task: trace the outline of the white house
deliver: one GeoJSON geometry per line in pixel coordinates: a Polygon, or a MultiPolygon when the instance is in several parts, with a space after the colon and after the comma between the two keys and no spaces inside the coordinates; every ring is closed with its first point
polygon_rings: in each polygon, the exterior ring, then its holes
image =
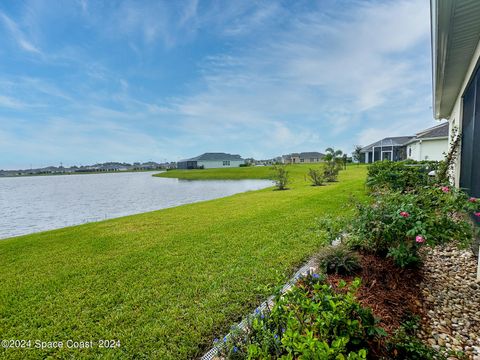
{"type": "Polygon", "coordinates": [[[479,70],[480,58],[480,0],[431,0],[432,52],[433,78],[433,101],[434,117],[438,119],[448,119],[450,126],[450,134],[457,129],[461,134],[459,149],[459,156],[455,162],[454,177],[455,185],[462,187],[472,196],[480,198],[480,74],[479,70]]]}
{"type": "Polygon", "coordinates": [[[444,123],[417,133],[415,137],[406,144],[407,150],[407,158],[418,161],[427,160],[439,161],[444,159],[448,149],[448,143],[449,123],[445,121],[444,123]]]}
{"type": "Polygon", "coordinates": [[[235,155],[224,153],[205,153],[193,158],[177,161],[177,169],[195,169],[202,168],[206,169],[213,168],[240,167],[240,165],[245,164],[245,160],[239,155],[235,155]]]}

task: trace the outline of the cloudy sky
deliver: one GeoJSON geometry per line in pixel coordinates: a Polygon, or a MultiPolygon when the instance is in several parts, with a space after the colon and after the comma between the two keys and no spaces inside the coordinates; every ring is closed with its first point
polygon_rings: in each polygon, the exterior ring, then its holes
{"type": "Polygon", "coordinates": [[[433,125],[431,105],[431,75],[428,1],[399,0],[231,1],[62,1],[37,0],[0,2],[0,169],[96,163],[107,161],[172,161],[206,152],[221,151],[240,154],[246,157],[267,158],[295,151],[321,151],[330,145],[350,152],[355,144],[365,145],[385,136],[408,135],[433,125]]]}

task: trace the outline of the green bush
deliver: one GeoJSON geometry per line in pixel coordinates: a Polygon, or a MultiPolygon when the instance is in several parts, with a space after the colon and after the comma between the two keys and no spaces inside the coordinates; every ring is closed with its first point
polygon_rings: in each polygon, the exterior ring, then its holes
{"type": "Polygon", "coordinates": [[[274,172],[273,179],[275,183],[277,190],[287,190],[287,183],[288,185],[290,179],[289,172],[287,171],[285,166],[281,165],[275,165],[273,168],[274,172]]]}
{"type": "Polygon", "coordinates": [[[320,170],[318,169],[314,169],[310,168],[308,173],[308,177],[313,186],[320,186],[324,184],[324,179],[322,174],[320,170]]]}
{"type": "Polygon", "coordinates": [[[328,182],[336,182],[338,177],[338,176],[341,166],[337,161],[327,161],[324,166],[323,173],[323,178],[328,182]]]}
{"type": "Polygon", "coordinates": [[[376,191],[384,189],[395,191],[410,191],[419,187],[429,185],[432,180],[428,177],[428,172],[434,169],[438,166],[436,162],[424,162],[420,163],[412,161],[400,162],[385,161],[377,161],[368,167],[367,185],[372,191],[376,191]]]}
{"type": "Polygon", "coordinates": [[[412,360],[447,360],[447,357],[431,347],[423,343],[416,335],[420,327],[419,324],[420,320],[418,317],[414,317],[409,320],[405,321],[402,325],[388,341],[387,346],[391,358],[401,360],[405,359],[412,360]]]}
{"type": "Polygon", "coordinates": [[[278,295],[271,310],[264,313],[258,313],[249,319],[247,330],[235,330],[230,337],[224,339],[225,344],[220,355],[228,359],[275,359],[279,358],[290,359],[367,359],[369,345],[375,342],[380,336],[386,335],[382,328],[377,327],[377,322],[370,309],[361,307],[354,295],[360,284],[360,279],[355,280],[352,285],[347,287],[345,283],[340,284],[341,290],[335,291],[326,282],[323,276],[315,274],[304,278],[294,287],[282,296],[278,295]]]}
{"type": "Polygon", "coordinates": [[[358,255],[349,249],[344,245],[337,246],[331,246],[323,248],[318,255],[317,260],[321,269],[328,274],[332,274],[332,273],[344,275],[350,275],[356,272],[361,268],[358,255]]]}
{"type": "Polygon", "coordinates": [[[465,245],[469,244],[474,238],[474,229],[466,214],[478,214],[480,202],[467,196],[463,191],[445,186],[424,186],[410,192],[379,192],[374,195],[374,202],[367,204],[357,204],[357,214],[353,222],[355,245],[367,250],[390,256],[395,260],[396,264],[402,267],[417,265],[419,261],[417,253],[418,248],[426,244],[432,246],[456,240],[465,245]]]}

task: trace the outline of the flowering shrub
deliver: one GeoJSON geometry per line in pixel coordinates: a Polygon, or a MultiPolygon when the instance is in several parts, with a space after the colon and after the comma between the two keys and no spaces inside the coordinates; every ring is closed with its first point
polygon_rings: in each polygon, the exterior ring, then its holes
{"type": "Polygon", "coordinates": [[[248,320],[248,330],[235,330],[225,342],[221,355],[228,359],[274,359],[279,358],[292,359],[296,358],[313,359],[367,359],[369,345],[381,336],[386,335],[384,331],[376,326],[377,322],[370,309],[364,308],[356,301],[355,293],[360,284],[360,279],[355,280],[352,285],[348,286],[344,283],[340,284],[340,289],[336,291],[326,283],[323,276],[315,274],[304,278],[292,289],[283,295],[278,295],[275,300],[272,309],[264,314],[257,313],[248,320]]]}
{"type": "Polygon", "coordinates": [[[456,240],[466,245],[473,239],[474,230],[466,214],[476,214],[480,209],[480,203],[476,199],[470,198],[462,191],[452,187],[435,185],[419,187],[415,190],[404,192],[395,192],[385,191],[374,194],[374,203],[357,205],[358,213],[353,228],[355,235],[356,245],[362,248],[392,257],[398,265],[402,267],[414,265],[420,261],[416,251],[423,245],[434,245],[456,240]]]}

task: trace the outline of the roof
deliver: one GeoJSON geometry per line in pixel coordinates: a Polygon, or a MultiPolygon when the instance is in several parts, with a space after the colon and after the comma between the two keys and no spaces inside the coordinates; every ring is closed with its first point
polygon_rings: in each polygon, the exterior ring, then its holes
{"type": "Polygon", "coordinates": [[[441,124],[422,131],[422,132],[417,133],[415,139],[437,138],[448,138],[449,130],[449,122],[445,122],[441,124]]]}
{"type": "Polygon", "coordinates": [[[178,162],[193,161],[228,161],[226,160],[232,161],[234,160],[241,161],[243,160],[240,155],[235,155],[224,153],[204,153],[204,154],[188,159],[181,160],[178,162]]]}
{"type": "Polygon", "coordinates": [[[433,108],[435,118],[449,118],[462,87],[475,51],[480,39],[480,1],[476,0],[431,0],[432,52],[433,80],[433,108]]]}
{"type": "Polygon", "coordinates": [[[401,136],[399,137],[388,137],[371,144],[362,148],[361,151],[362,152],[370,151],[374,146],[402,146],[409,142],[415,136],[401,136]]]}
{"type": "Polygon", "coordinates": [[[325,155],[323,153],[317,152],[302,152],[300,153],[294,153],[286,155],[282,155],[285,157],[291,157],[308,158],[323,158],[325,155]]]}

